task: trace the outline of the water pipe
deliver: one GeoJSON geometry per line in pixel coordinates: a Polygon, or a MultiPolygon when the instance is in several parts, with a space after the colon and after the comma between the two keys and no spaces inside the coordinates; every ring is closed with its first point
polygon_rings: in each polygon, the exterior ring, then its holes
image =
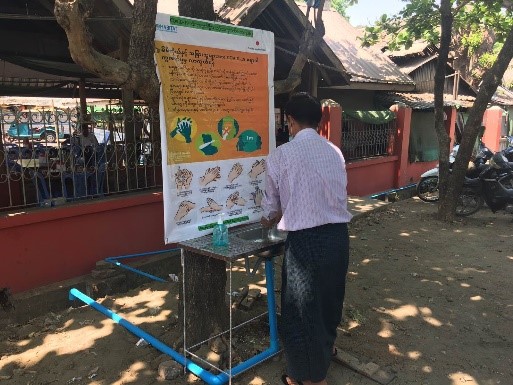
{"type": "Polygon", "coordinates": [[[377,199],[379,196],[384,195],[390,193],[396,192],[408,189],[413,188],[417,185],[415,184],[409,184],[409,185],[402,187],[385,191],[368,196],[372,199],[377,199]]]}
{"type": "MultiPolygon", "coordinates": [[[[69,300],[80,300],[124,327],[129,331],[147,342],[161,352],[168,355],[192,373],[211,385],[222,385],[227,383],[230,378],[229,374],[223,373],[215,375],[204,369],[170,347],[160,341],[140,328],[134,325],[117,314],[98,303],[77,289],[73,287],[69,293],[69,300]]],[[[235,366],[231,371],[231,378],[241,373],[264,360],[273,356],[279,352],[276,309],[274,293],[274,271],[272,259],[268,259],[265,263],[267,296],[270,332],[270,344],[269,348],[255,356],[235,366]]]]}
{"type": "Polygon", "coordinates": [[[169,249],[157,251],[141,253],[115,257],[110,257],[105,259],[105,262],[107,262],[135,273],[145,276],[158,282],[162,282],[163,283],[167,282],[166,280],[161,278],[134,268],[123,264],[117,261],[120,259],[134,258],[139,257],[164,253],[172,251],[176,251],[181,249],[175,248],[169,249]]]}

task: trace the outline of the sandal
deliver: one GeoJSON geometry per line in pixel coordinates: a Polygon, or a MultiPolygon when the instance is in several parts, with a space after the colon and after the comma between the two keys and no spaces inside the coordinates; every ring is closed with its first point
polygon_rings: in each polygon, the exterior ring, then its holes
{"type": "MultiPolygon", "coordinates": [[[[287,382],[289,381],[287,380],[291,378],[286,374],[283,374],[281,377],[281,381],[282,381],[284,385],[291,385],[291,383],[287,382]]],[[[298,385],[302,385],[304,384],[300,381],[294,381],[298,385]]]]}

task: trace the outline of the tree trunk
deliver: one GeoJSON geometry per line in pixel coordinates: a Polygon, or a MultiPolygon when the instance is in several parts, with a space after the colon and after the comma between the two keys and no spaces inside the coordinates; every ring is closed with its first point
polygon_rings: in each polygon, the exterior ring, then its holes
{"type": "MultiPolygon", "coordinates": [[[[213,335],[226,330],[229,309],[225,302],[226,282],[226,263],[220,260],[216,260],[192,253],[185,253],[183,282],[185,282],[185,306],[183,304],[182,292],[180,292],[180,309],[185,307],[186,317],[185,321],[186,341],[188,347],[206,339],[213,335]]],[[[179,0],[179,15],[187,17],[193,17],[208,20],[214,20],[213,2],[202,0],[179,0]]]]}
{"type": "MultiPolygon", "coordinates": [[[[434,101],[435,129],[437,134],[439,149],[439,189],[440,201],[444,203],[447,190],[447,181],[449,177],[449,153],[450,139],[444,124],[444,95],[446,68],[449,52],[451,40],[453,19],[450,0],[441,0],[440,8],[441,20],[441,34],[440,47],[436,67],[434,89],[434,101]]],[[[439,213],[446,213],[441,211],[442,203],[439,207],[439,213]]]]}
{"type": "MultiPolygon", "coordinates": [[[[185,286],[185,319],[186,341],[187,348],[227,329],[229,324],[229,309],[226,302],[226,282],[227,278],[226,263],[220,260],[203,256],[190,252],[184,252],[184,265],[185,275],[181,281],[185,286]]],[[[183,319],[183,286],[180,286],[179,317],[179,324],[183,319]]]]}
{"type": "Polygon", "coordinates": [[[513,28],[511,28],[494,64],[485,74],[480,88],[469,114],[454,165],[452,174],[447,182],[440,179],[440,187],[445,183],[448,183],[444,196],[441,195],[438,214],[441,219],[448,220],[453,220],[458,196],[461,189],[469,160],[478,135],[484,113],[492,97],[501,81],[506,70],[513,57],[513,28]]]}

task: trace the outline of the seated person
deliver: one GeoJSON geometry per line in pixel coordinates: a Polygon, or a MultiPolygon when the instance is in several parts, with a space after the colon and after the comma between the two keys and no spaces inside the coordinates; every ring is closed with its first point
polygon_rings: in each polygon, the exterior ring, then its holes
{"type": "Polygon", "coordinates": [[[32,157],[33,153],[33,147],[31,141],[28,139],[30,138],[24,138],[23,141],[23,145],[21,151],[22,158],[26,159],[30,159],[32,157]]]}
{"type": "Polygon", "coordinates": [[[74,135],[71,141],[73,152],[77,158],[83,158],[84,165],[89,166],[93,165],[94,159],[95,150],[99,143],[96,137],[93,132],[92,123],[91,121],[86,121],[81,124],[81,130],[78,134],[74,135]]]}

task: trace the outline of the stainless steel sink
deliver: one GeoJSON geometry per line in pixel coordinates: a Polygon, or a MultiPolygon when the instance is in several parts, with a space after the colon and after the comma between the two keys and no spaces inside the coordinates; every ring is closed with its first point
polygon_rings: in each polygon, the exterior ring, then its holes
{"type": "Polygon", "coordinates": [[[274,242],[284,241],[286,239],[287,233],[279,230],[273,229],[269,229],[258,227],[260,228],[255,228],[241,232],[236,235],[237,237],[246,241],[257,243],[274,242]]]}

